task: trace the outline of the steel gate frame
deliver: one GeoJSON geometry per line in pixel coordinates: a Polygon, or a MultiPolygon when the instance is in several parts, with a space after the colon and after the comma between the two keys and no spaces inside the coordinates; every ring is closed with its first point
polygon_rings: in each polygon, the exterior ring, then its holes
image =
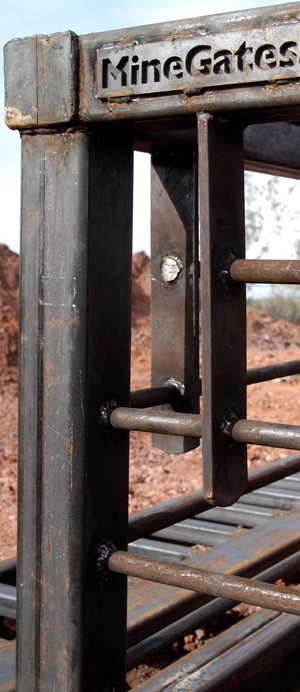
{"type": "MultiPolygon", "coordinates": [[[[128,429],[150,430],[161,448],[182,452],[194,447],[203,433],[204,490],[175,501],[167,511],[147,510],[131,522],[131,538],[147,534],[216,504],[228,506],[248,490],[246,468],[246,442],[299,449],[299,427],[246,420],[245,395],[251,372],[245,368],[245,281],[299,282],[300,263],[244,261],[243,162],[243,129],[264,121],[275,133],[299,119],[300,104],[298,44],[300,2],[287,5],[80,37],[71,32],[13,40],[5,46],[6,123],[22,133],[21,339],[19,433],[19,477],[17,690],[34,690],[124,690],[126,653],[126,575],[131,574],[230,598],[242,594],[244,600],[300,614],[299,592],[202,571],[180,568],[156,561],[127,554],[128,429]],[[153,227],[163,225],[163,236],[153,233],[152,264],[157,284],[153,292],[153,389],[129,395],[132,191],[134,147],[153,153],[153,227]],[[199,416],[198,323],[197,184],[200,200],[203,343],[203,415],[199,416]],[[162,337],[167,312],[179,312],[174,331],[162,337]],[[174,411],[141,411],[139,407],[172,405],[174,411]],[[170,349],[175,338],[174,358],[163,359],[161,347],[170,349]],[[198,120],[198,175],[195,169],[195,133],[198,120]]],[[[261,170],[287,168],[281,143],[256,157],[254,129],[248,148],[250,167],[261,156],[261,170]]],[[[296,470],[293,457],[267,471],[257,488],[296,470]]],[[[290,155],[287,167],[299,176],[299,163],[290,155]]],[[[285,374],[300,370],[299,365],[281,365],[285,374]]],[[[265,370],[256,375],[265,380],[271,375],[265,370]]]]}

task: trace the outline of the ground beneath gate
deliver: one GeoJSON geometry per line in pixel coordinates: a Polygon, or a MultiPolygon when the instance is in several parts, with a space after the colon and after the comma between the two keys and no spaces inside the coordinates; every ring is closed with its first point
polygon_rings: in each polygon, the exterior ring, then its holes
{"type": "MultiPolygon", "coordinates": [[[[16,552],[17,461],[17,404],[18,400],[17,377],[18,339],[18,278],[19,258],[4,245],[0,245],[0,486],[0,517],[1,535],[0,560],[14,556],[16,552]]],[[[129,506],[132,512],[198,488],[202,484],[201,461],[201,447],[181,456],[163,453],[152,446],[151,435],[132,432],[131,438],[129,506]]],[[[248,311],[248,368],[300,357],[300,327],[261,311],[248,311]]],[[[143,253],[137,253],[133,257],[132,367],[132,390],[150,386],[150,259],[143,253]]],[[[298,406],[300,391],[300,375],[287,378],[281,378],[268,383],[248,386],[248,418],[295,424],[299,424],[298,406]]],[[[290,454],[289,450],[281,450],[249,446],[249,464],[252,468],[290,454]]]]}

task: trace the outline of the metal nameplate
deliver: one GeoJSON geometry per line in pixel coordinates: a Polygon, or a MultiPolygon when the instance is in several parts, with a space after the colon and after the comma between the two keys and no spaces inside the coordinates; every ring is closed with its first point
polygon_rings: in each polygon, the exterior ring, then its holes
{"type": "Polygon", "coordinates": [[[120,44],[103,46],[97,49],[95,69],[95,98],[104,100],[111,97],[140,95],[144,96],[169,92],[200,91],[205,88],[283,80],[291,80],[300,77],[300,41],[299,24],[295,23],[268,28],[215,34],[204,34],[184,39],[180,38],[173,40],[159,41],[143,44],[133,40],[128,45],[120,44]]]}

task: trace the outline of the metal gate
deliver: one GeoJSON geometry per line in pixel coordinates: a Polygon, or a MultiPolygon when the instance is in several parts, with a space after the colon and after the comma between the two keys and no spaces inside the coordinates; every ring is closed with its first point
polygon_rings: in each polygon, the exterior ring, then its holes
{"type": "Polygon", "coordinates": [[[243,494],[300,470],[299,454],[247,476],[247,443],[300,450],[300,427],[246,419],[246,384],[300,372],[299,361],[246,371],[246,283],[300,283],[299,261],[245,261],[244,194],[244,156],[253,169],[300,174],[297,151],[300,92],[299,2],[287,5],[79,37],[71,32],[13,40],[5,46],[6,123],[21,132],[22,143],[22,198],[19,522],[17,684],[19,691],[124,690],[126,653],[126,574],[300,615],[300,592],[234,576],[172,564],[127,553],[128,430],[152,431],[155,446],[180,454],[198,446],[202,437],[204,487],[162,507],[141,512],[129,522],[129,540],[137,539],[211,507],[232,505],[243,494]],[[152,153],[152,388],[137,392],[129,391],[133,148],[152,153]],[[202,376],[199,380],[199,274],[201,278],[202,347],[202,376]],[[198,230],[200,226],[201,263],[199,263],[198,230]]]}

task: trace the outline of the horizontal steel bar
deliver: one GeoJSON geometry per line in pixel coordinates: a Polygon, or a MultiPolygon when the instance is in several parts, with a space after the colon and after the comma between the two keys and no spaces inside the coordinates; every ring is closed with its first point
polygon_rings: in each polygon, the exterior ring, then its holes
{"type": "MultiPolygon", "coordinates": [[[[203,626],[213,619],[218,617],[228,610],[234,607],[238,603],[232,599],[217,598],[212,601],[164,628],[158,632],[132,647],[127,650],[127,669],[130,669],[138,665],[148,657],[158,653],[191,632],[203,626]]],[[[300,567],[300,550],[293,555],[286,558],[260,573],[255,575],[255,579],[262,582],[273,582],[292,573],[300,567]]]]}
{"type": "Polygon", "coordinates": [[[203,521],[195,519],[188,519],[152,534],[152,538],[162,539],[168,541],[172,541],[183,544],[193,546],[198,544],[210,546],[216,545],[222,543],[232,537],[236,530],[236,525],[235,527],[224,524],[203,521]]]}
{"type": "Polygon", "coordinates": [[[174,435],[181,435],[195,437],[202,437],[202,417],[196,414],[189,414],[164,411],[146,411],[137,409],[122,407],[116,407],[110,415],[110,422],[113,427],[125,429],[174,435]]]}
{"type": "Polygon", "coordinates": [[[237,442],[246,442],[252,444],[300,450],[300,426],[263,422],[265,421],[239,420],[233,425],[232,432],[233,439],[237,442]]]}
{"type": "MultiPolygon", "coordinates": [[[[171,500],[143,510],[134,514],[129,517],[129,542],[136,540],[139,538],[151,535],[154,532],[212,508],[203,497],[202,490],[190,492],[171,500]]],[[[300,471],[300,454],[295,454],[267,465],[261,468],[250,471],[246,488],[246,494],[251,492],[267,484],[286,477],[300,471]]]]}
{"type": "Polygon", "coordinates": [[[169,386],[162,386],[158,387],[153,387],[134,391],[130,393],[130,407],[135,408],[143,408],[170,403],[171,404],[176,402],[180,397],[180,393],[177,387],[169,386]]]}
{"type": "Polygon", "coordinates": [[[293,284],[300,284],[300,260],[257,260],[235,259],[230,266],[229,271],[231,279],[236,282],[260,283],[293,284]]]}
{"type": "Polygon", "coordinates": [[[254,492],[243,497],[243,503],[265,508],[266,507],[288,511],[296,509],[300,507],[300,494],[286,491],[280,491],[280,489],[273,489],[269,487],[258,489],[254,492]]]}
{"type": "Polygon", "coordinates": [[[214,522],[226,521],[227,525],[237,526],[240,525],[244,527],[251,528],[255,526],[263,524],[274,516],[274,510],[270,509],[260,509],[256,507],[252,507],[239,501],[239,502],[232,506],[219,508],[215,507],[201,514],[195,516],[195,518],[200,518],[204,521],[214,522]]]}
{"type": "Polygon", "coordinates": [[[116,551],[108,558],[108,567],[113,572],[152,581],[201,593],[229,598],[272,610],[290,613],[296,615],[300,615],[300,593],[293,589],[285,587],[275,586],[233,575],[194,568],[189,565],[170,563],[153,558],[148,558],[131,554],[124,551],[116,551]]]}
{"type": "Polygon", "coordinates": [[[160,558],[164,560],[177,561],[181,560],[186,557],[189,550],[189,546],[184,546],[168,542],[165,542],[153,539],[143,538],[130,544],[128,548],[129,552],[140,555],[145,555],[143,556],[160,558]]]}
{"type": "Polygon", "coordinates": [[[297,360],[285,361],[280,363],[276,363],[269,365],[252,368],[247,370],[247,385],[253,384],[270,380],[289,376],[294,375],[300,373],[300,361],[298,358],[297,360]]]}
{"type": "MultiPolygon", "coordinates": [[[[139,409],[154,406],[162,405],[167,403],[171,404],[177,401],[180,396],[179,388],[167,385],[167,386],[148,388],[131,392],[130,397],[130,407],[139,409]]],[[[295,375],[300,373],[300,360],[293,360],[247,369],[247,385],[253,384],[287,376],[295,375]]],[[[202,393],[202,380],[200,377],[199,382],[199,397],[202,393]]]]}
{"type": "MultiPolygon", "coordinates": [[[[118,407],[110,414],[110,422],[113,427],[118,428],[175,435],[181,435],[195,437],[202,437],[202,419],[201,415],[159,411],[147,411],[122,407],[118,407]]],[[[252,444],[300,450],[300,426],[254,421],[241,419],[232,426],[231,437],[237,442],[244,442],[252,444]]]]}

